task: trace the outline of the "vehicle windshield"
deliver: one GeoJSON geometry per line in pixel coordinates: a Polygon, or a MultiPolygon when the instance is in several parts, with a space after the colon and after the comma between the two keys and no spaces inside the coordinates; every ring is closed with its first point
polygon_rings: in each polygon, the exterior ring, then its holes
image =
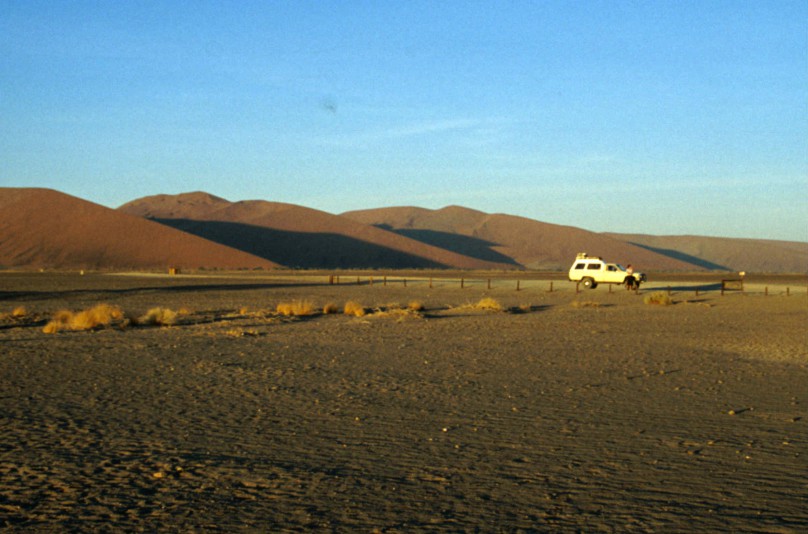
{"type": "Polygon", "coordinates": [[[620,264],[616,264],[617,268],[622,271],[626,271],[626,268],[620,264]]]}

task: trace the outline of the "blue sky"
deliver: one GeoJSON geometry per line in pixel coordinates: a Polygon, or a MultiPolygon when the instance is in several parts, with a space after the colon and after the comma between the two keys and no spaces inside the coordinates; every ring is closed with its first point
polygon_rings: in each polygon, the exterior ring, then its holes
{"type": "Polygon", "coordinates": [[[146,195],[203,190],[231,200],[260,199],[293,203],[331,212],[400,205],[437,208],[453,204],[600,231],[808,240],[808,1],[576,1],[435,1],[138,2],[0,0],[0,186],[50,187],[111,207],[146,195]]]}

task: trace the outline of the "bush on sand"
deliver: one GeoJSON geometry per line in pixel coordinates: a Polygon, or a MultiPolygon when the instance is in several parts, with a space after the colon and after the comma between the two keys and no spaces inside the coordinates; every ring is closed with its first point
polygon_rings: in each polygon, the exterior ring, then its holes
{"type": "Polygon", "coordinates": [[[666,292],[660,291],[645,295],[643,300],[645,304],[658,305],[666,306],[673,304],[673,301],[669,295],[666,292]]]}
{"type": "Polygon", "coordinates": [[[175,324],[181,313],[167,308],[156,307],[148,310],[143,316],[139,317],[136,321],[138,325],[150,325],[169,326],[175,324]]]}
{"type": "Polygon", "coordinates": [[[417,300],[410,301],[407,308],[412,311],[417,312],[421,312],[425,310],[425,306],[422,302],[417,300]]]}
{"type": "Polygon", "coordinates": [[[344,315],[352,315],[358,317],[363,317],[366,313],[366,309],[362,305],[355,301],[347,301],[344,307],[344,315]]]}
{"type": "Polygon", "coordinates": [[[334,303],[327,303],[323,308],[323,314],[335,314],[339,312],[339,307],[334,303]]]}
{"type": "Polygon", "coordinates": [[[74,312],[67,310],[61,310],[55,313],[52,320],[45,325],[42,332],[49,333],[55,333],[63,330],[76,331],[82,331],[89,330],[116,325],[123,326],[126,322],[124,313],[119,307],[106,304],[99,304],[84,311],[74,312]]]}
{"type": "Polygon", "coordinates": [[[481,310],[496,311],[501,311],[504,309],[501,303],[495,299],[490,297],[485,297],[476,303],[473,308],[481,310]]]}
{"type": "Polygon", "coordinates": [[[315,308],[311,301],[301,299],[289,302],[283,302],[278,304],[276,308],[276,312],[281,315],[288,316],[304,316],[313,315],[315,312],[315,308]]]}

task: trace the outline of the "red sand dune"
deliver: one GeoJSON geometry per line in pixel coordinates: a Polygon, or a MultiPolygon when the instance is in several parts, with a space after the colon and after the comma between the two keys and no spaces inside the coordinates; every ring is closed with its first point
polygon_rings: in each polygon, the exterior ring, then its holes
{"type": "Polygon", "coordinates": [[[437,210],[414,207],[399,207],[354,211],[336,215],[296,205],[256,200],[234,202],[202,192],[143,197],[114,210],[52,190],[32,188],[0,188],[0,267],[97,268],[164,268],[171,266],[190,268],[270,268],[279,266],[313,268],[362,268],[567,269],[575,254],[583,251],[645,270],[687,271],[707,269],[808,273],[808,243],[783,241],[690,236],[657,236],[599,233],[503,214],[490,214],[454,205],[437,210]]]}
{"type": "Polygon", "coordinates": [[[471,257],[346,218],[298,205],[257,200],[230,202],[206,193],[197,192],[177,195],[159,195],[142,198],[123,205],[118,210],[129,214],[152,218],[166,224],[292,267],[322,268],[381,267],[395,268],[414,267],[420,268],[445,267],[468,269],[499,269],[516,267],[507,259],[484,259],[471,257]]]}
{"type": "Polygon", "coordinates": [[[279,267],[276,263],[208,241],[142,218],[136,217],[49,189],[29,188],[0,188],[0,266],[9,267],[79,268],[86,269],[117,268],[164,268],[171,267],[196,268],[268,268],[279,267]]]}
{"type": "Polygon", "coordinates": [[[367,224],[378,225],[417,239],[451,246],[453,236],[463,236],[465,240],[455,240],[456,245],[462,247],[476,247],[478,254],[495,254],[506,257],[527,268],[538,269],[567,269],[578,252],[586,252],[603,257],[608,260],[624,263],[631,263],[639,269],[658,270],[697,270],[701,267],[656,253],[611,237],[577,228],[546,223],[522,217],[502,214],[491,214],[456,206],[451,206],[437,210],[412,207],[398,207],[346,212],[342,215],[367,224]]]}
{"type": "Polygon", "coordinates": [[[694,236],[659,236],[632,234],[603,234],[628,242],[676,256],[686,261],[701,262],[706,268],[738,271],[784,273],[808,273],[808,243],[788,241],[694,236]]]}

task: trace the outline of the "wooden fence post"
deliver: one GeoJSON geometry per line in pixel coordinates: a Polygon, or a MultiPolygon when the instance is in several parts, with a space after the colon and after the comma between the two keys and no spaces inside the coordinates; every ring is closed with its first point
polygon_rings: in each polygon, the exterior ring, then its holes
{"type": "Polygon", "coordinates": [[[516,291],[520,291],[520,280],[517,279],[516,287],[516,291]]]}

